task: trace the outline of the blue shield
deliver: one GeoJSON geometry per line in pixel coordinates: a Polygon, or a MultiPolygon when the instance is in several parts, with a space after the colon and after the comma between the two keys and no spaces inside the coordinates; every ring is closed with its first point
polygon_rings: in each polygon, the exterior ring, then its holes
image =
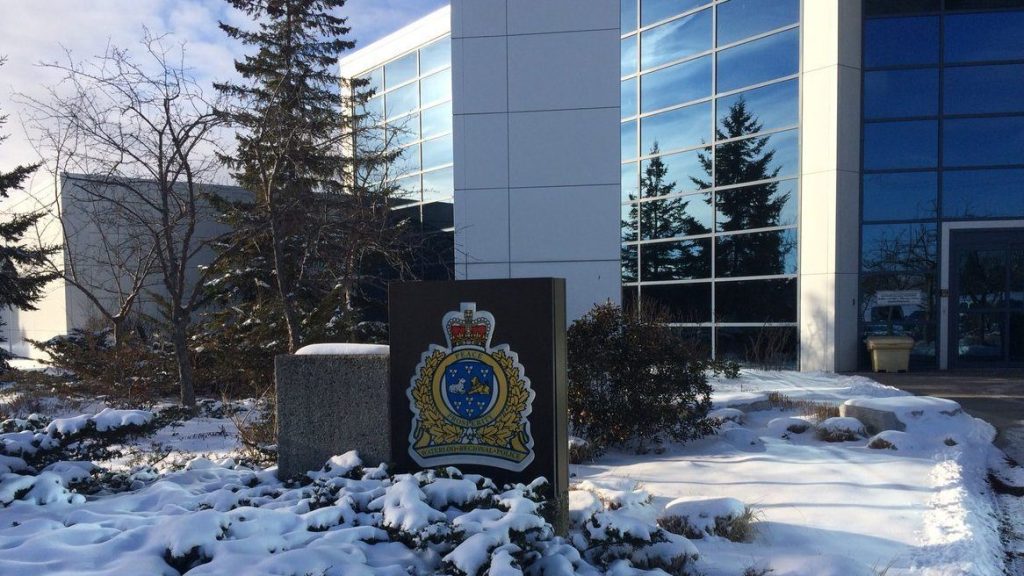
{"type": "Polygon", "coordinates": [[[478,418],[490,410],[497,395],[497,385],[493,369],[485,363],[471,359],[456,361],[448,367],[445,373],[443,385],[445,402],[453,413],[467,420],[478,418]]]}

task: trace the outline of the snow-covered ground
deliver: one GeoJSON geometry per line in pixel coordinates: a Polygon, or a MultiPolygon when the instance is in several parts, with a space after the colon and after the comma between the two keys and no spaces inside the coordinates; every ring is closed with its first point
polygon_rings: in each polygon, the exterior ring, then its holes
{"type": "MultiPolygon", "coordinates": [[[[651,559],[674,560],[705,576],[756,574],[826,576],[927,575],[998,576],[1018,568],[1005,554],[1023,552],[1022,498],[1012,493],[1024,484],[1022,469],[1008,467],[992,443],[993,427],[941,403],[916,403],[900,391],[863,378],[811,373],[744,372],[739,379],[715,381],[715,415],[724,421],[717,435],[684,445],[668,445],[659,453],[610,452],[594,463],[572,466],[574,489],[570,496],[573,536],[567,541],[552,539],[527,486],[506,491],[479,478],[389,477],[383,469],[354,470],[353,454],[335,460],[307,486],[279,483],[272,471],[240,464],[237,430],[220,406],[209,406],[204,416],[165,425],[152,434],[124,441],[121,453],[95,459],[120,480],[84,498],[73,489],[90,468],[58,461],[40,476],[26,475],[15,459],[0,457],[0,508],[0,574],[176,574],[192,565],[191,574],[399,574],[482,569],[490,562],[490,576],[516,573],[513,562],[527,552],[543,558],[544,574],[634,573],[627,565],[658,565],[651,559]],[[818,422],[820,403],[838,405],[854,398],[859,406],[899,410],[907,429],[862,437],[847,419],[818,422]],[[736,543],[715,534],[715,517],[730,519],[753,513],[753,536],[736,543]],[[649,543],[626,555],[614,546],[622,534],[649,543]],[[818,438],[819,428],[837,434],[848,428],[854,440],[829,443],[818,438]],[[991,469],[1008,487],[1004,496],[994,494],[987,479],[991,469]],[[655,527],[658,518],[666,528],[688,527],[689,540],[655,527]],[[492,509],[463,514],[483,501],[492,509]]],[[[67,419],[0,436],[5,446],[45,446],[79,430],[140,423],[140,414],[110,411],[90,419],[55,412],[67,419]]]]}

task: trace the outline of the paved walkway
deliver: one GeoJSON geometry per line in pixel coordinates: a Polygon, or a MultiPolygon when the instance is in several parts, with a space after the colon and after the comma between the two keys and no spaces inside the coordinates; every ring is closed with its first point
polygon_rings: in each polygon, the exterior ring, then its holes
{"type": "Polygon", "coordinates": [[[915,394],[941,397],[956,401],[970,414],[988,421],[999,429],[995,444],[1017,461],[1024,464],[1024,370],[948,371],[896,373],[860,373],[889,386],[897,387],[915,394]]]}

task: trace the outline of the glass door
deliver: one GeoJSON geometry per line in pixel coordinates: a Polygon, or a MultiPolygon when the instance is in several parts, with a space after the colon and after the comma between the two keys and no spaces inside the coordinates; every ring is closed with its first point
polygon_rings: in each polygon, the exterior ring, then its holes
{"type": "Polygon", "coordinates": [[[950,286],[951,358],[955,367],[1024,363],[1024,233],[1011,231],[954,232],[951,243],[950,286]]]}

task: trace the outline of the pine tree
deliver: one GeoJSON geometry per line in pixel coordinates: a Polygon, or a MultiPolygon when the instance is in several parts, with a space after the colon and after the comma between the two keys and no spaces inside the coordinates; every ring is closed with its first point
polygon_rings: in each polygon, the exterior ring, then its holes
{"type": "Polygon", "coordinates": [[[293,352],[303,343],[348,338],[361,315],[362,287],[374,283],[382,262],[401,271],[408,246],[404,241],[405,226],[392,220],[390,207],[397,190],[387,178],[387,168],[399,154],[386,145],[387,138],[376,140],[368,135],[378,130],[359,105],[370,97],[366,80],[353,80],[342,86],[337,75],[338,55],[354,46],[344,19],[336,14],[345,0],[226,0],[254,21],[252,31],[221,23],[225,33],[253,50],[234,65],[245,82],[214,84],[234,104],[222,114],[237,129],[235,153],[224,158],[239,185],[252,193],[251,201],[218,201],[223,220],[233,228],[232,236],[220,246],[212,287],[222,308],[211,315],[203,328],[213,343],[226,341],[245,358],[277,352],[293,352]]]}
{"type": "MultiPolygon", "coordinates": [[[[699,187],[711,187],[711,176],[714,172],[716,186],[722,186],[775,179],[781,168],[772,168],[775,151],[768,148],[769,137],[755,137],[726,142],[716,147],[713,173],[711,155],[701,154],[699,159],[708,179],[690,178],[699,187]]],[[[789,250],[779,234],[728,234],[720,237],[716,249],[716,275],[775,275],[785,273],[785,257],[789,250]]],[[[725,233],[776,226],[780,225],[782,211],[789,199],[789,194],[779,194],[777,181],[743,187],[741,191],[725,191],[718,194],[716,209],[719,216],[718,230],[725,233]]],[[[759,132],[763,125],[748,108],[745,100],[741,98],[729,108],[729,112],[716,130],[716,139],[721,141],[759,132]]]]}
{"type": "MultiPolygon", "coordinates": [[[[45,269],[46,259],[57,251],[58,247],[50,246],[33,247],[25,243],[24,236],[43,216],[42,212],[13,215],[0,222],[0,307],[12,307],[24,310],[36,310],[34,305],[43,295],[43,290],[46,284],[57,278],[57,274],[45,269]]],[[[0,197],[7,199],[11,191],[20,190],[26,180],[41,164],[20,165],[8,172],[0,171],[0,197]]],[[[0,113],[0,130],[7,123],[7,116],[0,113]]],[[[9,137],[0,131],[0,145],[9,137]]],[[[0,357],[0,367],[6,367],[6,362],[0,357]]],[[[0,67],[5,62],[6,58],[0,58],[0,67]]]]}
{"type": "MultiPolygon", "coordinates": [[[[631,236],[639,235],[640,239],[666,239],[705,234],[711,231],[693,216],[687,208],[694,202],[707,202],[704,196],[679,196],[664,198],[676,193],[677,182],[668,179],[668,169],[661,157],[659,148],[656,142],[648,153],[654,157],[648,162],[641,179],[638,199],[630,196],[630,201],[645,200],[642,204],[633,204],[630,209],[629,220],[623,223],[624,231],[631,236]]],[[[647,280],[686,277],[704,277],[708,272],[703,253],[675,250],[645,250],[641,257],[642,278],[647,280]]]]}

